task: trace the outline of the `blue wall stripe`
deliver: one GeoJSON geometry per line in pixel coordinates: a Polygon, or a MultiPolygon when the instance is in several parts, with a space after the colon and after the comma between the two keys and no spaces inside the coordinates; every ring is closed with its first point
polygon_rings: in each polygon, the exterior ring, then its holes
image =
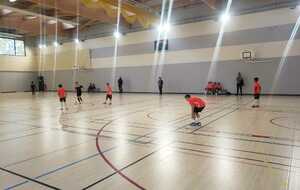
{"type": "MultiPolygon", "coordinates": [[[[268,27],[252,29],[238,31],[232,32],[228,32],[224,34],[222,46],[241,45],[246,44],[270,42],[281,41],[285,41],[289,39],[291,33],[294,26],[293,24],[284,25],[268,27]]],[[[169,51],[173,51],[193,49],[210,48],[215,47],[216,41],[219,34],[210,34],[212,35],[207,35],[188,37],[184,38],[170,39],[169,42],[169,51]]],[[[134,55],[154,53],[154,42],[149,42],[147,43],[143,43],[127,45],[120,46],[118,50],[118,56],[134,55]]],[[[91,50],[91,55],[92,59],[99,58],[112,57],[114,53],[114,47],[105,47],[103,48],[96,48],[91,50]]],[[[299,32],[295,38],[298,39],[300,38],[299,32]]],[[[201,30],[201,28],[198,29],[201,30]]]]}

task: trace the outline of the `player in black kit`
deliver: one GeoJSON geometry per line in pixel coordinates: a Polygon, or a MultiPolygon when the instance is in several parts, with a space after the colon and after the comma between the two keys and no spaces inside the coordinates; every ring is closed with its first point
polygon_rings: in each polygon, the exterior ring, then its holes
{"type": "Polygon", "coordinates": [[[76,82],[75,83],[75,91],[76,89],[78,103],[81,104],[82,102],[83,101],[81,95],[82,97],[82,88],[84,87],[78,84],[80,83],[76,82]]]}

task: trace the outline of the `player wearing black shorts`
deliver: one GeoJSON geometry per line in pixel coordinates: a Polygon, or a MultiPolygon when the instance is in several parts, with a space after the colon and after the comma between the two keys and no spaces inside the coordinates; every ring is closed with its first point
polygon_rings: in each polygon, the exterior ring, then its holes
{"type": "Polygon", "coordinates": [[[81,95],[82,97],[82,88],[84,87],[78,84],[80,83],[76,82],[75,84],[75,88],[77,96],[78,103],[81,104],[82,102],[83,101],[81,95]]]}
{"type": "Polygon", "coordinates": [[[64,98],[60,98],[60,102],[66,102],[66,97],[62,97],[64,98]]]}
{"type": "Polygon", "coordinates": [[[187,95],[185,95],[185,97],[186,101],[190,104],[192,111],[192,119],[195,121],[191,124],[192,126],[197,125],[201,125],[200,120],[199,122],[200,118],[200,114],[198,113],[202,112],[206,105],[206,104],[201,98],[193,96],[187,95]]]}
{"type": "Polygon", "coordinates": [[[205,107],[194,107],[194,108],[193,112],[197,114],[201,112],[202,112],[205,107]]]}

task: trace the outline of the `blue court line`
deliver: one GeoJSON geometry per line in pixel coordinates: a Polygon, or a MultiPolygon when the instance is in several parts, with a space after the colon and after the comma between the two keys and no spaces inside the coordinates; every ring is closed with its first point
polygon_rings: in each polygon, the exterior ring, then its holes
{"type": "MultiPolygon", "coordinates": [[[[51,174],[64,169],[68,167],[72,166],[83,161],[90,159],[96,156],[100,155],[100,153],[97,153],[95,154],[82,159],[66,165],[60,167],[56,169],[45,173],[40,175],[41,176],[38,176],[32,179],[38,179],[40,178],[51,174]]],[[[25,181],[23,182],[22,182],[12,186],[10,186],[4,189],[4,190],[8,190],[13,189],[17,187],[21,186],[31,181],[25,181]]],[[[105,153],[118,147],[116,146],[115,146],[111,148],[103,151],[102,153],[105,153]]],[[[113,121],[109,122],[110,123],[113,121]]],[[[138,136],[137,139],[139,138],[138,136]]]]}
{"type": "MultiPolygon", "coordinates": [[[[45,173],[38,176],[33,179],[38,179],[46,176],[56,172],[64,169],[79,163],[86,160],[90,159],[99,155],[99,153],[95,153],[97,154],[94,154],[85,158],[79,160],[65,165],[58,168],[45,173]]],[[[10,186],[4,189],[7,190],[13,189],[15,188],[23,185],[31,181],[24,181],[22,182],[21,182],[15,185],[11,186],[10,186]]],[[[114,149],[118,147],[115,147],[117,146],[110,148],[104,151],[104,153],[114,149]]]]}

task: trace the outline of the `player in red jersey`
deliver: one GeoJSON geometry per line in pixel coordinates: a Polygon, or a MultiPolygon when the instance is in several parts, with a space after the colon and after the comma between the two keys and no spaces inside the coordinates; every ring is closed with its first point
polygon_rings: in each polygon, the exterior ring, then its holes
{"type": "Polygon", "coordinates": [[[259,101],[262,87],[261,86],[259,82],[259,78],[257,77],[255,77],[254,80],[253,91],[255,102],[253,106],[251,107],[256,108],[260,107],[260,104],[259,106],[260,102],[259,101]]]}
{"type": "Polygon", "coordinates": [[[202,112],[206,105],[206,104],[201,98],[189,95],[185,95],[185,97],[186,101],[190,104],[192,113],[192,119],[195,121],[190,125],[201,125],[200,120],[199,122],[200,117],[199,113],[202,112]]]}
{"type": "Polygon", "coordinates": [[[112,88],[108,82],[106,85],[106,99],[104,103],[105,105],[107,102],[108,99],[109,101],[109,105],[113,104],[112,103],[112,92],[113,94],[112,88]]]}
{"type": "Polygon", "coordinates": [[[65,90],[66,89],[64,89],[62,84],[60,84],[59,83],[57,92],[59,99],[59,100],[61,103],[61,111],[62,109],[63,111],[64,105],[66,110],[68,109],[67,107],[66,100],[67,94],[65,90]]]}

